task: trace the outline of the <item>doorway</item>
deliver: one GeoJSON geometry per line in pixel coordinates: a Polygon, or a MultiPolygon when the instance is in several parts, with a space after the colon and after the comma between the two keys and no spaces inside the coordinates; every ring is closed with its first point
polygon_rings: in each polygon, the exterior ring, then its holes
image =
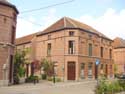
{"type": "Polygon", "coordinates": [[[76,73],[75,72],[76,68],[74,67],[76,66],[75,63],[76,62],[68,62],[67,69],[67,74],[68,80],[75,80],[76,73]]]}

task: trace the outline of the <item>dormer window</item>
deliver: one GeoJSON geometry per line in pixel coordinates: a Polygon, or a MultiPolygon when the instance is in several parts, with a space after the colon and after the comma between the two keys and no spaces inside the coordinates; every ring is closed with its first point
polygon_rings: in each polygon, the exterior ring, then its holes
{"type": "Polygon", "coordinates": [[[74,31],[69,31],[69,36],[74,36],[74,31]]]}

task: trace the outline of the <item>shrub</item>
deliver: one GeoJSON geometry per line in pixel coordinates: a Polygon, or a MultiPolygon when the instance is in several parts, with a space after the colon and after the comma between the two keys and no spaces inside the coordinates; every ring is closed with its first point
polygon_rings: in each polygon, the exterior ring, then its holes
{"type": "Polygon", "coordinates": [[[48,77],[47,80],[49,81],[53,81],[53,77],[48,77]]]}
{"type": "Polygon", "coordinates": [[[32,75],[25,79],[25,82],[30,83],[36,81],[38,84],[39,80],[39,77],[38,76],[34,76],[32,75]]]}
{"type": "Polygon", "coordinates": [[[47,79],[47,75],[46,74],[42,74],[42,79],[45,80],[47,79]]]}
{"type": "Polygon", "coordinates": [[[123,90],[125,91],[125,80],[121,79],[119,80],[118,81],[123,90]]]}
{"type": "Polygon", "coordinates": [[[57,82],[61,82],[62,80],[59,78],[55,78],[56,83],[57,82]]]}
{"type": "MultiPolygon", "coordinates": [[[[118,81],[107,81],[107,80],[101,79],[99,85],[96,87],[96,94],[103,94],[104,93],[104,94],[115,94],[116,92],[119,92],[122,91],[122,87],[121,84],[118,81]]],[[[125,83],[124,83],[125,84],[125,83]]],[[[124,86],[125,86],[125,85],[124,86]]]]}

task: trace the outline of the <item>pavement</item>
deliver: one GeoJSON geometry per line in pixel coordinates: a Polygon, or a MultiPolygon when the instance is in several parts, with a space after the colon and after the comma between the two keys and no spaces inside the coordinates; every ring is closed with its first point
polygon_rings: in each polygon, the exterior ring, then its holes
{"type": "Polygon", "coordinates": [[[33,83],[23,84],[19,85],[15,85],[7,87],[0,87],[0,94],[94,94],[95,87],[97,83],[96,82],[95,80],[84,80],[86,81],[74,82],[60,82],[53,84],[55,83],[45,81],[41,81],[40,83],[34,85],[33,83]]]}

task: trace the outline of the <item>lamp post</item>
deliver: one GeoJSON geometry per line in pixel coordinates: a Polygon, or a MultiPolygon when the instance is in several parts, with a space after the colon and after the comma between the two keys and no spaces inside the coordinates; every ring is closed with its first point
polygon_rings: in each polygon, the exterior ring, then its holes
{"type": "Polygon", "coordinates": [[[98,84],[98,67],[100,63],[99,59],[96,59],[95,66],[95,75],[96,73],[95,77],[97,80],[97,86],[98,84]]]}
{"type": "Polygon", "coordinates": [[[55,82],[55,63],[57,62],[53,62],[53,82],[55,85],[56,80],[55,82]]]}

